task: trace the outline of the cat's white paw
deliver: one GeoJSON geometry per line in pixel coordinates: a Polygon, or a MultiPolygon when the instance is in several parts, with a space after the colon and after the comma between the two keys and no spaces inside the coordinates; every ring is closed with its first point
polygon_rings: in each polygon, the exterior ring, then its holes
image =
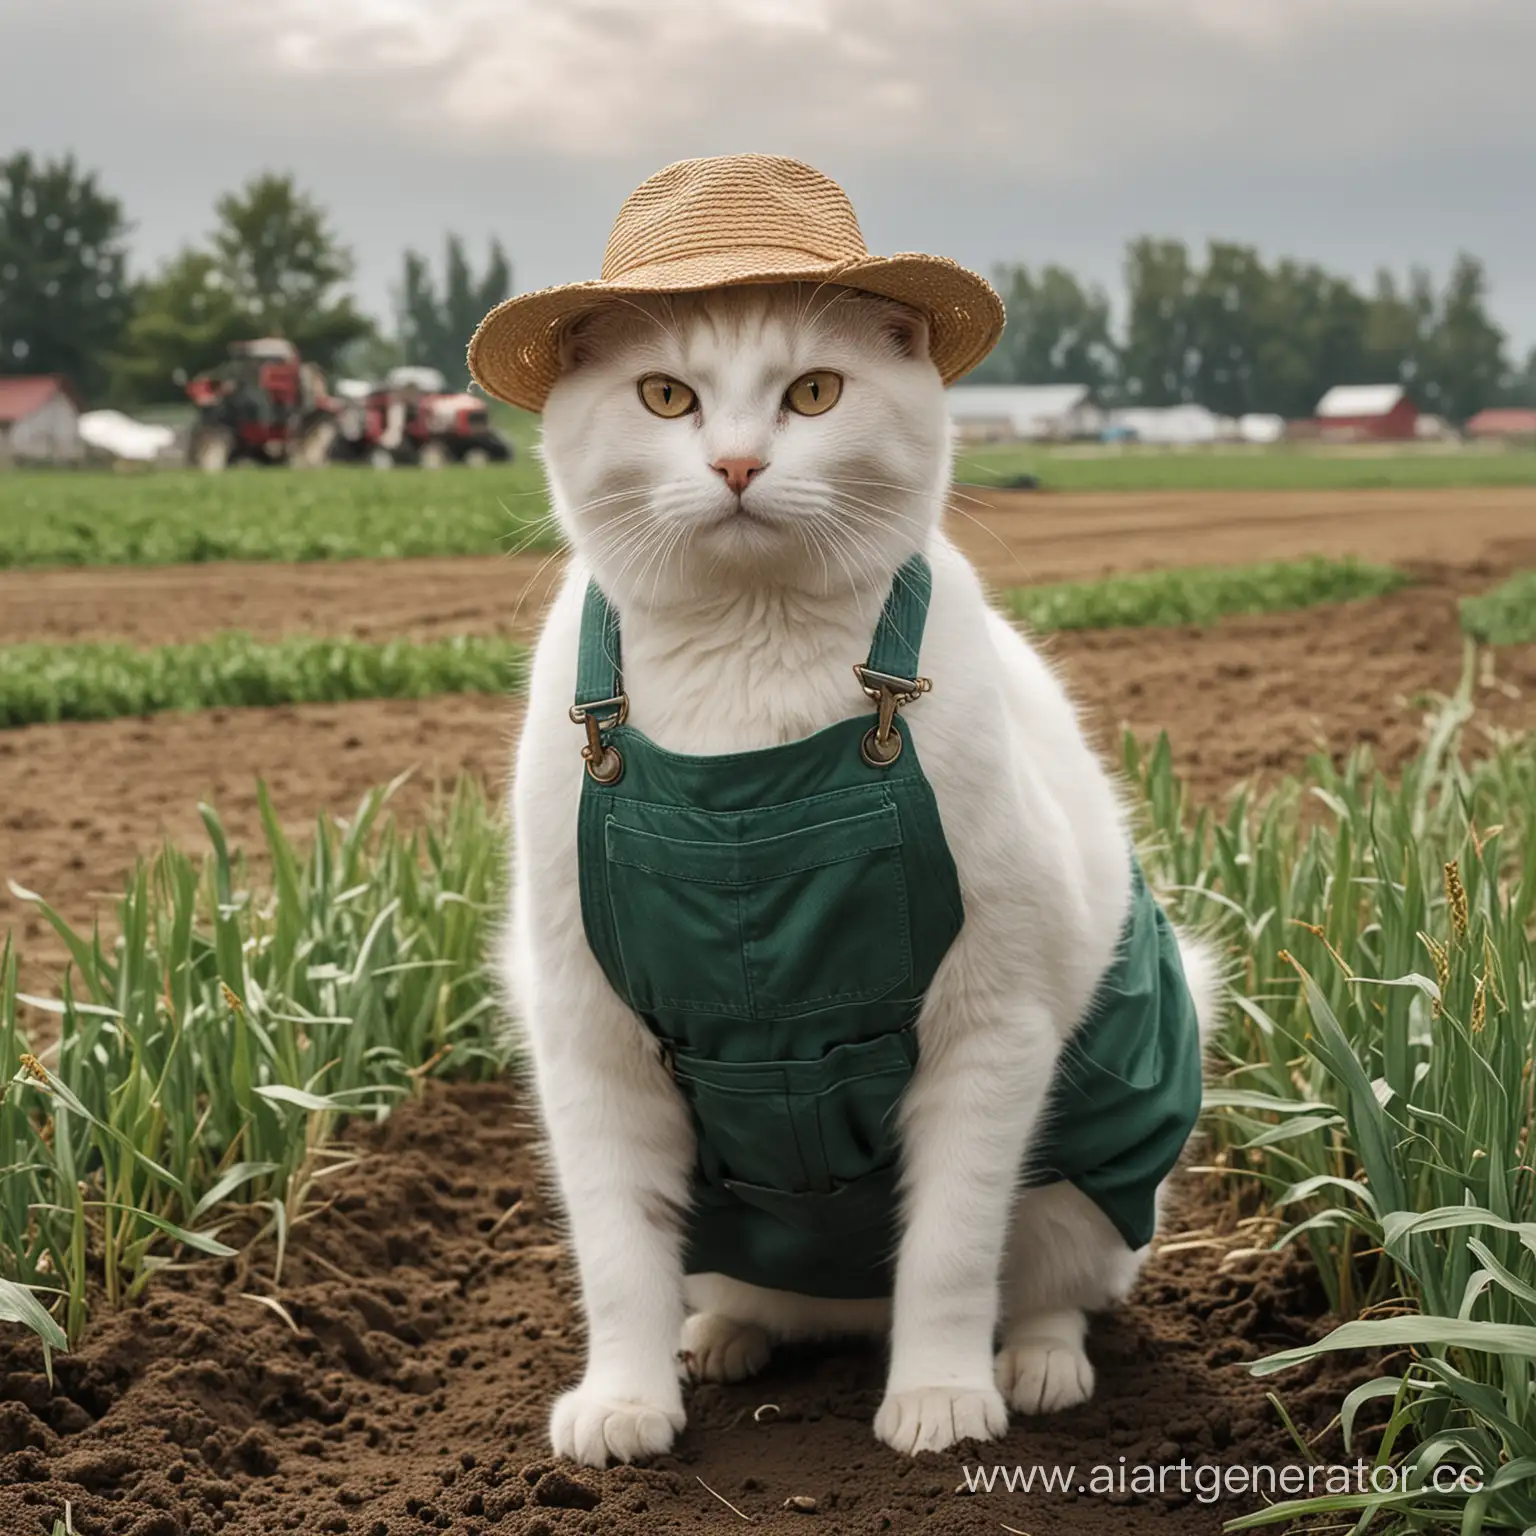
{"type": "Polygon", "coordinates": [[[995,1360],[996,1384],[1014,1409],[1029,1414],[1065,1410],[1086,1403],[1093,1393],[1095,1382],[1094,1370],[1080,1342],[1048,1336],[1006,1341],[995,1360]]]}
{"type": "Polygon", "coordinates": [[[550,1422],[550,1441],[555,1454],[587,1466],[602,1467],[616,1461],[627,1463],[660,1455],[670,1449],[676,1436],[684,1427],[686,1417],[680,1403],[643,1401],[609,1396],[582,1386],[563,1394],[555,1403],[550,1422]]]}
{"type": "Polygon", "coordinates": [[[898,1453],[941,1452],[961,1440],[992,1440],[1007,1430],[1007,1409],[1002,1395],[991,1387],[929,1387],[887,1394],[874,1420],[875,1436],[898,1453]]]}
{"type": "Polygon", "coordinates": [[[689,1375],[701,1382],[737,1382],[758,1374],[768,1362],[771,1350],[768,1334],[759,1326],[712,1313],[695,1313],[687,1318],[682,1329],[681,1354],[689,1375]]]}

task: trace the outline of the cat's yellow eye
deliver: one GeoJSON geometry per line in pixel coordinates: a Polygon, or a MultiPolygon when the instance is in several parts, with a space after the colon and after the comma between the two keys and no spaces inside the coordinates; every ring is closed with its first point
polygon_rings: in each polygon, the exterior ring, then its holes
{"type": "Polygon", "coordinates": [[[647,409],[657,416],[670,419],[680,417],[692,410],[696,402],[695,392],[684,383],[664,375],[657,374],[647,376],[639,381],[639,394],[647,409]]]}
{"type": "Polygon", "coordinates": [[[807,416],[820,415],[831,409],[840,397],[843,381],[839,374],[825,370],[817,370],[804,375],[791,384],[785,396],[785,404],[796,413],[807,416]]]}

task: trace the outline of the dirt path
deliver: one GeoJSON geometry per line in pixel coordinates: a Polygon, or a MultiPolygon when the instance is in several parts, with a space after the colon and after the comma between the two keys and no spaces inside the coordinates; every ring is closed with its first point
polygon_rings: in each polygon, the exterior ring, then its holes
{"type": "Polygon", "coordinates": [[[906,1461],[880,1447],[869,1430],[882,1387],[880,1351],[865,1347],[784,1353],[753,1383],[692,1389],[689,1426],[674,1452],[646,1469],[552,1470],[543,1441],[549,1402],[581,1369],[570,1260],[541,1194],[524,1105],[512,1087],[436,1089],[367,1138],[368,1159],[331,1183],[332,1208],[298,1232],[281,1284],[271,1283],[272,1250],[259,1249],[249,1269],[209,1266],[184,1279],[162,1278],[129,1313],[101,1316],[80,1353],[57,1361],[60,1395],[50,1398],[34,1348],[0,1349],[0,1480],[0,1531],[45,1536],[69,1500],[79,1536],[230,1536],[331,1533],[366,1536],[724,1533],[744,1524],[720,1499],[767,1534],[995,1536],[1003,1526],[1056,1536],[1206,1536],[1252,1503],[1241,1496],[1216,1505],[1198,1494],[1219,1467],[1284,1466],[1298,1459],[1264,1392],[1274,1386],[1299,1424],[1320,1430],[1363,1371],[1354,1363],[1256,1381],[1243,1363],[1309,1337],[1322,1303],[1300,1261],[1272,1256],[1220,1273],[1199,1202],[1195,1180],[1174,1203],[1169,1234],[1198,1244],[1155,1257],[1130,1306],[1098,1325],[1089,1340],[1100,1382],[1093,1402],[1064,1416],[1016,1422],[1004,1442],[906,1461]],[[1133,1466],[1168,1467],[1161,1493],[957,1495],[967,1465],[1067,1468],[1082,1483],[1133,1466]],[[250,1295],[278,1297],[295,1323],[291,1329],[250,1295]],[[815,1516],[784,1510],[795,1495],[816,1500],[815,1516]]]}
{"type": "MultiPolygon", "coordinates": [[[[994,588],[1174,565],[1236,563],[1317,553],[1503,569],[1536,562],[1536,489],[1430,492],[1282,493],[1053,496],[961,490],[953,498],[950,532],[994,588]]],[[[562,562],[528,554],[515,557],[166,567],[0,572],[0,643],[125,638],[141,644],[190,640],[219,629],[243,628],[267,637],[298,632],[371,636],[497,633],[530,639],[558,582],[562,562]]]]}

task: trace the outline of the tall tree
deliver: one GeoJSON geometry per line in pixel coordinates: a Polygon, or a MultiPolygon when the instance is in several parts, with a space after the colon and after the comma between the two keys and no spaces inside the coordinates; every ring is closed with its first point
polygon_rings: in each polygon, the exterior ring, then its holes
{"type": "Polygon", "coordinates": [[[1522,367],[1513,368],[1506,381],[1501,403],[1506,405],[1527,407],[1536,409],[1536,346],[1533,346],[1522,367]]]}
{"type": "Polygon", "coordinates": [[[292,176],[267,173],[254,178],[238,192],[223,195],[216,205],[218,223],[213,236],[212,252],[220,280],[227,285],[234,304],[254,334],[282,336],[294,342],[305,357],[329,368],[339,349],[369,332],[372,323],[355,308],[351,295],[340,290],[353,277],[353,257],[332,232],[322,207],[297,187],[292,176]]]}
{"type": "Polygon", "coordinates": [[[453,385],[467,383],[466,348],[473,331],[488,310],[512,293],[511,263],[499,240],[492,239],[483,275],[476,278],[460,237],[450,233],[446,239],[443,276],[439,285],[425,256],[409,248],[404,255],[402,280],[395,297],[400,348],[410,362],[438,368],[453,385]]]}
{"type": "Polygon", "coordinates": [[[179,398],[186,379],[224,360],[231,341],[257,334],[248,315],[242,311],[212,252],[185,249],[164,264],[156,275],[138,285],[136,309],[126,331],[122,351],[114,370],[114,392],[128,400],[159,401],[179,398]]]}
{"type": "Polygon", "coordinates": [[[1122,353],[1122,389],[1128,402],[1150,406],[1172,405],[1194,400],[1194,383],[1199,364],[1191,302],[1198,280],[1184,242],[1144,237],[1130,242],[1124,262],[1128,307],[1125,342],[1122,353]]]}
{"type": "Polygon", "coordinates": [[[217,222],[206,247],[184,249],[138,286],[136,306],[115,375],[123,396],[151,400],[177,397],[184,379],[224,360],[230,341],[271,335],[291,340],[305,358],[331,369],[344,349],[369,336],[375,328],[344,288],[352,273],[352,258],[330,230],[324,211],[287,176],[258,175],[237,192],[221,197],[216,206],[217,222]]]}
{"type": "Polygon", "coordinates": [[[1086,384],[1100,391],[1112,385],[1116,373],[1117,352],[1111,332],[1111,311],[1108,297],[1100,287],[1082,284],[1070,271],[1057,265],[1047,265],[1036,278],[1026,265],[999,268],[993,276],[1005,302],[1009,321],[998,346],[976,373],[977,382],[1042,384],[1055,383],[1086,384]]]}
{"type": "Polygon", "coordinates": [[[1263,353],[1266,330],[1265,302],[1272,282],[1256,249],[1236,244],[1211,241],[1203,269],[1191,277],[1187,301],[1186,365],[1191,396],[1217,413],[1234,416],[1265,408],[1266,400],[1263,353]]]}
{"type": "Polygon", "coordinates": [[[108,359],[120,340],[132,304],[126,272],[127,225],[120,202],[101,190],[94,174],[80,171],[72,157],[43,163],[22,151],[0,162],[0,373],[63,373],[88,397],[97,394],[106,383],[108,359]]]}
{"type": "Polygon", "coordinates": [[[1480,261],[1464,253],[1457,257],[1445,290],[1436,323],[1427,343],[1428,363],[1424,404],[1457,424],[1499,399],[1507,374],[1506,337],[1487,312],[1488,279],[1480,261]]]}

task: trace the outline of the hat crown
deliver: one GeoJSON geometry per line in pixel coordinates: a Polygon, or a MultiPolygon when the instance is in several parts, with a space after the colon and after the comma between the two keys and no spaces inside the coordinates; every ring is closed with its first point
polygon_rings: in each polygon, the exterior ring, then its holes
{"type": "Polygon", "coordinates": [[[685,258],[737,252],[795,251],[832,264],[863,259],[869,254],[850,201],[838,183],[803,162],[786,157],[748,154],[678,161],[650,177],[631,193],[615,218],[602,265],[601,280],[614,281],[645,267],[685,258]]]}

